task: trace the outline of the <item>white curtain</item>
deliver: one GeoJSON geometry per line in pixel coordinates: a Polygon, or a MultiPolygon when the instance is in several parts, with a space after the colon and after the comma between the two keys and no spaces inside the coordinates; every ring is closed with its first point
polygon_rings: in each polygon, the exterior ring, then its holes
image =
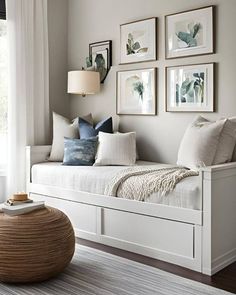
{"type": "Polygon", "coordinates": [[[47,0],[6,0],[7,22],[9,45],[9,111],[8,132],[9,136],[8,145],[8,173],[7,177],[8,197],[14,192],[25,190],[25,149],[26,145],[44,144],[48,141],[49,123],[49,72],[48,49],[47,0]]]}

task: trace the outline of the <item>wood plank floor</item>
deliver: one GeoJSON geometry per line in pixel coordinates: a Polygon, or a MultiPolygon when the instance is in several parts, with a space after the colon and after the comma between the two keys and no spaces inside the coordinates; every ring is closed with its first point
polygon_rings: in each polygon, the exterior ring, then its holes
{"type": "Polygon", "coordinates": [[[236,294],[236,262],[211,277],[206,275],[201,274],[197,272],[187,269],[165,262],[144,256],[126,251],[111,247],[107,246],[97,243],[81,239],[77,239],[77,243],[103,251],[122,257],[155,267],[160,269],[177,275],[209,285],[213,286],[217,288],[225,290],[236,294]]]}

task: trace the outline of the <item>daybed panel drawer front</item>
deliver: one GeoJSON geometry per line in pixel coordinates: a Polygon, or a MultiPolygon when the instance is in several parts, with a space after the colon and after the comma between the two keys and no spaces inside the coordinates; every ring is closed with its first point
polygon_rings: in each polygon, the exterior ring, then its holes
{"type": "Polygon", "coordinates": [[[187,257],[193,258],[194,254],[194,229],[193,225],[169,220],[134,214],[121,211],[103,208],[102,213],[102,235],[115,239],[156,249],[161,251],[168,252],[187,257]]]}
{"type": "Polygon", "coordinates": [[[64,212],[69,218],[73,226],[76,231],[79,230],[91,233],[96,234],[97,228],[97,209],[95,206],[78,203],[60,199],[59,198],[45,197],[41,195],[31,194],[31,197],[35,200],[45,200],[45,204],[56,208],[64,212]]]}
{"type": "Polygon", "coordinates": [[[87,232],[96,234],[97,228],[97,211],[95,206],[88,205],[79,203],[75,203],[71,202],[71,204],[66,204],[68,207],[65,208],[65,212],[69,215],[74,228],[74,229],[87,232]]]}

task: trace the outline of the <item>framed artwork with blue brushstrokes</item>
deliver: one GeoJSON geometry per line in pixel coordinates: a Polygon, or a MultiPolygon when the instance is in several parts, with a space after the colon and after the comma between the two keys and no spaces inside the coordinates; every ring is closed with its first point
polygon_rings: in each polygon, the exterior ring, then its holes
{"type": "Polygon", "coordinates": [[[123,64],[141,62],[156,60],[157,58],[157,18],[155,17],[146,19],[132,22],[120,25],[120,63],[123,64]]]}
{"type": "Polygon", "coordinates": [[[206,54],[214,53],[213,30],[213,12],[214,6],[210,6],[201,8],[179,13],[169,15],[165,16],[165,27],[166,59],[206,54]]]}
{"type": "Polygon", "coordinates": [[[130,70],[118,71],[117,74],[117,115],[156,115],[156,68],[147,68],[149,69],[130,70]]]}
{"type": "Polygon", "coordinates": [[[214,63],[207,63],[209,64],[204,64],[177,66],[166,67],[166,112],[214,112],[214,63]]]}
{"type": "Polygon", "coordinates": [[[87,68],[97,71],[100,73],[100,82],[103,83],[107,76],[110,69],[112,65],[112,41],[110,40],[106,40],[108,41],[104,41],[92,43],[89,44],[89,58],[88,62],[86,59],[87,64],[87,68]]]}

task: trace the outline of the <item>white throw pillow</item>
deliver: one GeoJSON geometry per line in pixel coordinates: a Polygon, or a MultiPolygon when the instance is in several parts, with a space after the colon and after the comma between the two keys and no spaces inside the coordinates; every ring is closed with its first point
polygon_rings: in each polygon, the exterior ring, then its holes
{"type": "Polygon", "coordinates": [[[117,165],[134,165],[136,161],[136,132],[109,134],[110,133],[99,132],[99,143],[97,152],[96,159],[94,166],[117,165]]]}
{"type": "Polygon", "coordinates": [[[179,148],[177,164],[192,169],[196,169],[201,167],[206,166],[212,165],[217,149],[219,142],[220,135],[226,122],[226,119],[214,122],[210,122],[199,115],[190,125],[185,132],[179,148]]]}
{"type": "MultiPolygon", "coordinates": [[[[64,151],[64,137],[73,138],[79,138],[78,119],[78,118],[74,119],[72,122],[68,119],[54,112],[53,113],[53,138],[51,151],[49,159],[49,161],[56,161],[60,162],[63,161],[64,151]]],[[[91,122],[92,125],[93,123],[92,116],[93,115],[89,114],[88,115],[83,117],[86,121],[91,122]]]]}

